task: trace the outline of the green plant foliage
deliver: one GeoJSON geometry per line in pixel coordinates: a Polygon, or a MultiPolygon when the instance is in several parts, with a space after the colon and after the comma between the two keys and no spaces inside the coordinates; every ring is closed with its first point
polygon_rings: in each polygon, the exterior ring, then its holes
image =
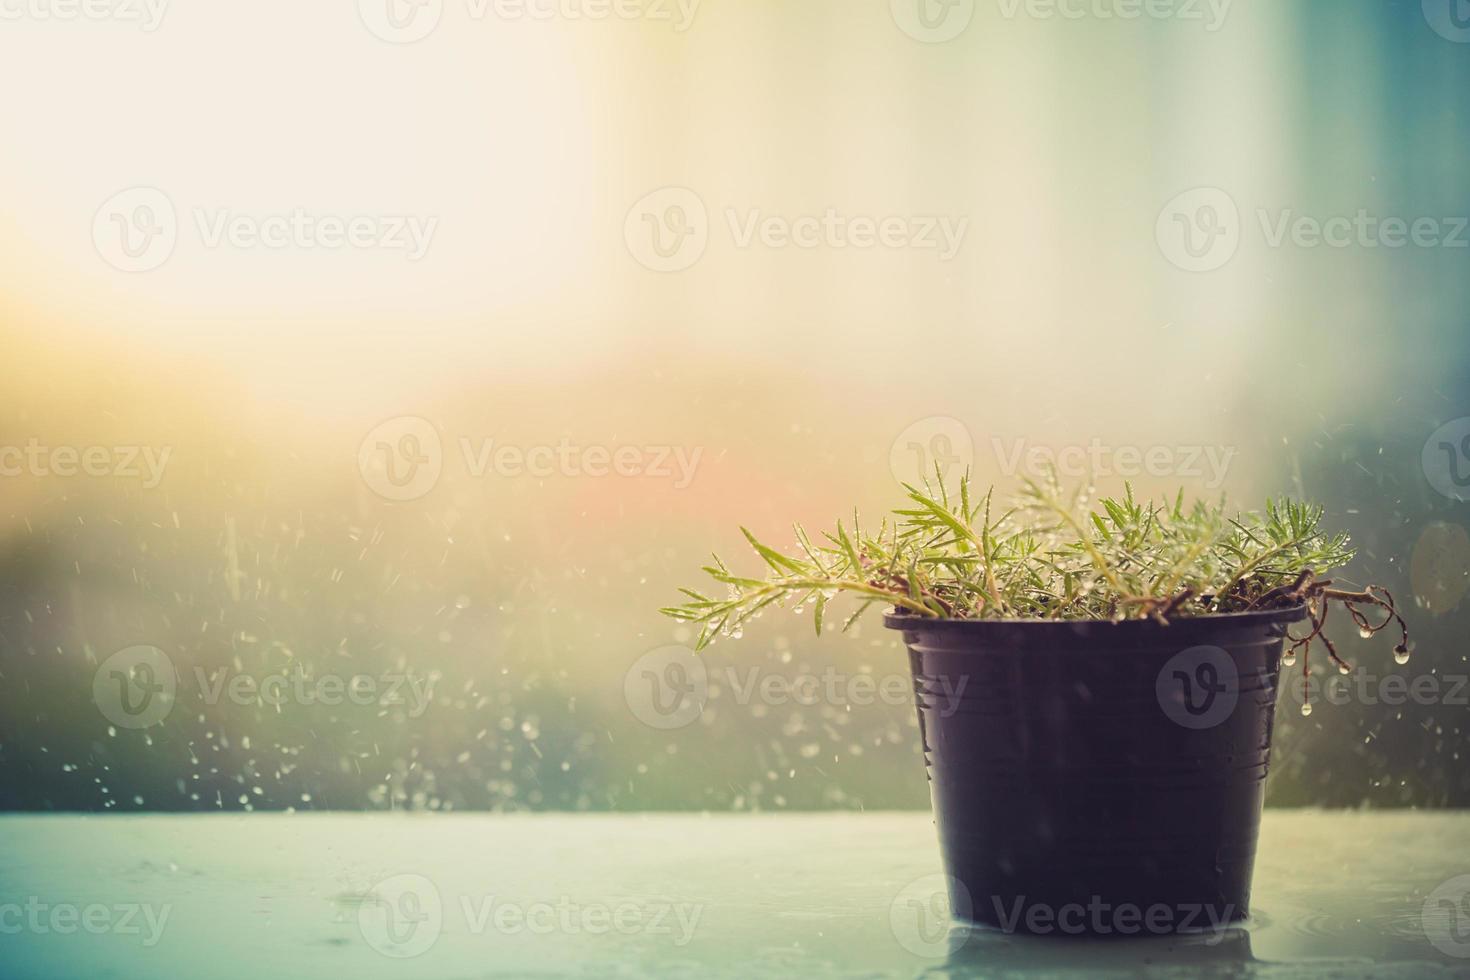
{"type": "Polygon", "coordinates": [[[682,589],[687,601],[661,611],[677,620],[701,626],[697,646],[701,649],[720,636],[738,636],[747,623],[775,605],[812,610],[818,634],[829,623],[828,603],[842,593],[858,601],[843,623],[843,631],[875,603],[915,616],[970,619],[1109,620],[1194,616],[1305,604],[1316,614],[1330,598],[1392,608],[1369,593],[1336,593],[1321,576],[1352,559],[1346,536],[1322,531],[1323,508],[1290,500],[1268,501],[1261,513],[1228,514],[1224,501],[1185,503],[1182,491],[1172,503],[1137,501],[1130,486],[1122,499],[1087,500],[1081,491],[1065,492],[1056,481],[1027,481],[1017,498],[1003,508],[994,504],[993,490],[976,497],[966,477],[953,493],[941,485],[907,486],[908,502],[868,530],[856,515],[814,540],[798,525],[793,548],[783,551],[767,546],[746,529],[745,536],[766,567],[763,578],[738,575],[717,557],[705,570],[723,590],[723,596],[682,589]]]}

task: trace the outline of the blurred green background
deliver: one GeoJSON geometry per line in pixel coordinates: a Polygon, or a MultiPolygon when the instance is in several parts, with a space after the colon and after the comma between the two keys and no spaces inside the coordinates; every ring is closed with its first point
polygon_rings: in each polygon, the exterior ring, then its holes
{"type": "Polygon", "coordinates": [[[1470,5],[1460,0],[1237,0],[1233,3],[708,0],[598,18],[572,3],[520,18],[446,0],[413,43],[371,7],[263,3],[170,10],[157,26],[19,19],[0,32],[7,153],[0,157],[0,345],[6,369],[0,396],[0,544],[0,808],[28,810],[924,808],[928,801],[911,705],[861,694],[906,676],[901,642],[872,616],[854,634],[816,639],[807,620],[783,612],[709,651],[702,710],[680,728],[657,728],[637,698],[644,656],[690,637],[658,614],[714,550],[747,568],[739,524],[785,545],[791,520],[823,527],[855,505],[876,517],[919,459],[971,465],[981,482],[1014,485],[1016,450],[1093,451],[1109,465],[1158,449],[1165,464],[1134,479],[1148,493],[1226,494],[1244,507],[1282,491],[1320,500],[1361,549],[1347,578],[1386,585],[1404,600],[1418,644],[1410,665],[1340,629],[1343,653],[1379,676],[1429,677],[1435,694],[1395,705],[1357,695],[1304,716],[1283,696],[1269,800],[1277,805],[1467,805],[1467,612],[1470,386],[1470,5]],[[264,248],[209,237],[214,218],[296,213],[437,219],[424,256],[304,241],[264,248]],[[105,708],[108,657],[141,645],[158,649],[178,675],[167,717],[143,730],[116,725],[105,708]],[[334,704],[210,695],[212,683],[242,677],[353,678],[424,695],[334,704]],[[147,227],[176,235],[159,264],[133,272],[107,235],[147,227]],[[572,452],[576,466],[476,468],[488,445],[572,452]],[[108,473],[68,475],[56,448],[107,450],[108,473]],[[822,692],[808,703],[741,693],[750,678],[822,692]],[[173,209],[142,214],[126,188],[154,188],[173,209]],[[124,464],[131,450],[166,462],[156,481],[124,464]]]}

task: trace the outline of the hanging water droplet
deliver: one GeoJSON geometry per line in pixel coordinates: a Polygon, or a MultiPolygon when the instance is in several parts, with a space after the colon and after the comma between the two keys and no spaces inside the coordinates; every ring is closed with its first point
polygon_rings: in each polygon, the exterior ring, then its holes
{"type": "Polygon", "coordinates": [[[1304,703],[1302,706],[1301,712],[1303,716],[1310,716],[1313,709],[1311,703],[1304,703]]]}
{"type": "Polygon", "coordinates": [[[1352,671],[1351,666],[1345,663],[1343,663],[1338,665],[1339,672],[1344,675],[1349,675],[1352,671]]]}
{"type": "Polygon", "coordinates": [[[1410,652],[1407,646],[1400,644],[1394,648],[1394,658],[1396,663],[1400,665],[1407,664],[1410,658],[1410,652]]]}
{"type": "Polygon", "coordinates": [[[1294,667],[1297,661],[1297,655],[1295,650],[1289,650],[1284,655],[1282,661],[1283,665],[1287,667],[1294,667]]]}
{"type": "Polygon", "coordinates": [[[1367,639],[1372,637],[1373,631],[1367,627],[1362,627],[1359,631],[1360,637],[1367,639]]]}

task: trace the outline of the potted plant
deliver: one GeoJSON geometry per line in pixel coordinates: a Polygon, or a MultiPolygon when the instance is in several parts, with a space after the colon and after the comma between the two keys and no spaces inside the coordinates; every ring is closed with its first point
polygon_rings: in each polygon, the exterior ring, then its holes
{"type": "Polygon", "coordinates": [[[1390,594],[1382,588],[1344,589],[1324,576],[1352,558],[1346,537],[1322,530],[1323,508],[1292,501],[1268,502],[1263,512],[1229,515],[1223,503],[1141,502],[1132,494],[1093,503],[1051,481],[1028,481],[1013,507],[993,509],[991,492],[976,499],[966,478],[952,494],[942,486],[906,487],[909,502],[874,529],[840,522],[816,542],[798,525],[792,552],[781,552],[744,533],[767,569],[760,579],[737,574],[717,557],[705,571],[726,590],[722,597],[685,589],[686,602],[662,612],[699,627],[698,648],[732,635],[774,606],[810,607],[819,635],[839,593],[858,600],[843,630],[874,605],[886,605],[885,625],[902,632],[911,663],[923,749],[954,915],[1011,931],[1128,932],[1098,910],[1136,909],[1148,932],[1218,926],[1246,917],[1281,666],[1300,660],[1304,686],[1315,645],[1343,673],[1351,670],[1323,631],[1330,609],[1341,606],[1365,636],[1398,626],[1397,661],[1408,660],[1408,633],[1390,594]],[[1288,625],[1304,621],[1303,635],[1290,636],[1288,625]]]}

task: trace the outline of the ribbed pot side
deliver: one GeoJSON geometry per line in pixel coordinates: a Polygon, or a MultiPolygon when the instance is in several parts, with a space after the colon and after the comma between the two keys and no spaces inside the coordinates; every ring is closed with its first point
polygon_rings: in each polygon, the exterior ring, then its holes
{"type": "Polygon", "coordinates": [[[1268,764],[1285,627],[1305,615],[1297,609],[1173,620],[1167,627],[1149,619],[1114,623],[940,621],[890,614],[885,625],[902,631],[909,653],[934,814],[956,915],[1011,931],[1094,932],[1124,905],[1154,911],[1154,922],[1196,929],[1246,917],[1268,764]]]}

